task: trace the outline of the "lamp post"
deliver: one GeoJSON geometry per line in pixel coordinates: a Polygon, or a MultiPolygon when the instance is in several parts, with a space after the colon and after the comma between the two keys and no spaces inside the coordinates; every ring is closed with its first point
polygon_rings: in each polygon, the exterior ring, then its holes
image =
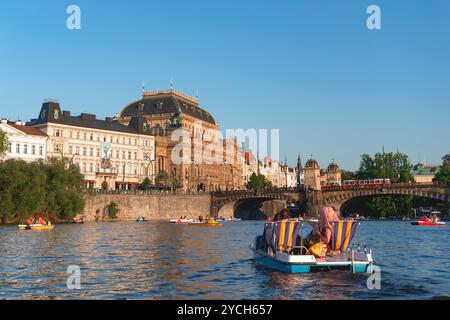
{"type": "Polygon", "coordinates": [[[78,155],[80,154],[77,153],[73,154],[70,161],[70,165],[72,166],[74,161],[75,156],[80,156],[78,155]]]}
{"type": "Polygon", "coordinates": [[[64,158],[64,154],[62,150],[58,147],[56,149],[57,153],[58,151],[61,155],[61,159],[63,160],[64,158]]]}

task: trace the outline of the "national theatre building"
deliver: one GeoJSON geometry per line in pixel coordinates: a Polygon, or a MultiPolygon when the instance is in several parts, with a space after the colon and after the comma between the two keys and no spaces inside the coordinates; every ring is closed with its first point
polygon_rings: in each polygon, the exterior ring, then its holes
{"type": "Polygon", "coordinates": [[[199,107],[198,100],[171,89],[152,92],[143,92],[142,98],[125,106],[114,118],[98,119],[95,115],[86,113],[76,116],[62,109],[57,101],[48,101],[43,104],[38,118],[30,121],[27,125],[39,129],[47,135],[47,158],[65,158],[78,165],[85,178],[86,188],[110,190],[134,189],[147,177],[154,183],[159,176],[166,176],[169,183],[186,191],[209,191],[242,189],[244,184],[243,169],[238,147],[235,139],[229,141],[220,139],[219,126],[211,114],[199,107]],[[181,130],[188,134],[190,141],[182,141],[192,147],[188,158],[184,157],[182,163],[173,162],[172,152],[180,141],[172,141],[172,134],[181,130]],[[224,161],[211,164],[194,161],[197,154],[211,144],[222,145],[219,157],[224,161]],[[200,143],[202,147],[200,151],[194,148],[194,140],[200,143]],[[233,159],[226,164],[225,159],[233,159]]]}

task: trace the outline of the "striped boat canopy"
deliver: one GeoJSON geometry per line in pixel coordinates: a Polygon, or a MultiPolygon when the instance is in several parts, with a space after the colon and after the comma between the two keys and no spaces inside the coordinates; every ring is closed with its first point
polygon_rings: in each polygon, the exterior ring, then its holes
{"type": "Polygon", "coordinates": [[[299,228],[301,221],[279,221],[274,224],[274,229],[272,241],[272,246],[274,250],[278,252],[282,252],[290,250],[294,246],[296,245],[296,241],[299,228]]]}
{"type": "Polygon", "coordinates": [[[349,246],[356,232],[358,221],[354,220],[346,220],[344,221],[339,221],[333,222],[333,229],[332,246],[331,244],[332,250],[336,250],[345,251],[349,246]]]}

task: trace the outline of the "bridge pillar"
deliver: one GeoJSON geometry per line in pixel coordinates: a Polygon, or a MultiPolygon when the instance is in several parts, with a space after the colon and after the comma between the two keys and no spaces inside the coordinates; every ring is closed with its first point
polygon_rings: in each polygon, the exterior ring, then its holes
{"type": "Polygon", "coordinates": [[[323,199],[322,192],[317,190],[308,190],[306,193],[306,215],[310,217],[318,217],[320,212],[320,210],[323,205],[323,199]]]}

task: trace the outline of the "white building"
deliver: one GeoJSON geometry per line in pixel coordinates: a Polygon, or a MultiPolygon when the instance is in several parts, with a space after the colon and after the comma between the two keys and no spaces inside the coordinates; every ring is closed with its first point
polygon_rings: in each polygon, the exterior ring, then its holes
{"type": "Polygon", "coordinates": [[[22,122],[12,122],[2,118],[0,125],[0,130],[6,133],[9,144],[8,149],[4,157],[4,160],[11,159],[18,159],[30,162],[42,160],[46,160],[47,148],[47,142],[48,136],[43,132],[35,128],[27,126],[22,122]]]}
{"type": "Polygon", "coordinates": [[[48,143],[47,158],[67,158],[74,164],[79,166],[81,172],[84,176],[85,188],[110,190],[131,189],[135,188],[146,178],[155,181],[155,140],[152,131],[145,118],[140,116],[132,117],[128,125],[122,124],[111,118],[103,120],[98,119],[92,114],[82,114],[78,116],[72,116],[69,111],[62,111],[59,102],[50,101],[43,104],[38,119],[34,119],[28,124],[35,129],[48,135],[48,143]]]}

